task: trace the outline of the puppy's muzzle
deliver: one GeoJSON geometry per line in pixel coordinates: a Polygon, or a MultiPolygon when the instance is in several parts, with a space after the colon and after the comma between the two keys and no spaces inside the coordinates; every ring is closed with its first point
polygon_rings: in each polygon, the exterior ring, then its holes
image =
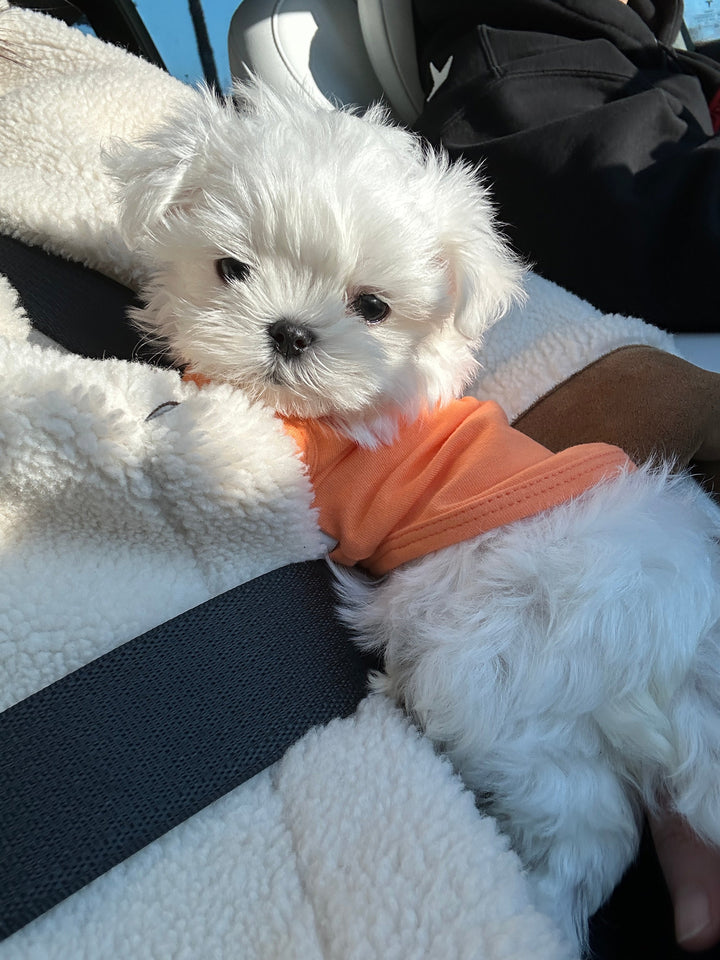
{"type": "Polygon", "coordinates": [[[274,350],[287,360],[292,360],[302,355],[316,339],[312,331],[307,327],[295,324],[286,320],[279,320],[268,326],[268,333],[272,341],[274,350]]]}

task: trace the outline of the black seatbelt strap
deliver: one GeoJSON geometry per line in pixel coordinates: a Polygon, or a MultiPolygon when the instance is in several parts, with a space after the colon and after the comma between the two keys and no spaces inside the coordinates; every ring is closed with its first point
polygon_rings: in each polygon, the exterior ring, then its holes
{"type": "Polygon", "coordinates": [[[368,664],[355,651],[335,619],[326,565],[320,561],[283,568],[232,590],[119,647],[0,714],[0,934],[5,937],[276,760],[312,726],[352,713],[365,690],[368,664]]]}
{"type": "Polygon", "coordinates": [[[116,358],[123,359],[156,359],[145,355],[139,336],[127,318],[127,307],[140,304],[130,290],[118,283],[88,268],[25,244],[13,238],[0,235],[0,274],[5,275],[18,293],[23,307],[33,326],[70,351],[94,359],[116,358]]]}
{"type": "MultiPolygon", "coordinates": [[[[318,560],[282,568],[240,586],[153,629],[97,659],[0,714],[0,936],[7,936],[208,804],[280,758],[287,748],[312,726],[352,713],[365,691],[369,662],[357,651],[335,613],[327,566],[318,560]]],[[[98,275],[31,249],[0,237],[0,272],[10,275],[33,322],[46,333],[64,316],[60,342],[83,355],[108,355],[95,339],[96,327],[122,331],[113,355],[134,356],[136,344],[123,312],[130,294],[98,275]],[[13,270],[6,270],[5,255],[12,246],[13,270]],[[86,347],[85,326],[92,332],[86,347]]]]}

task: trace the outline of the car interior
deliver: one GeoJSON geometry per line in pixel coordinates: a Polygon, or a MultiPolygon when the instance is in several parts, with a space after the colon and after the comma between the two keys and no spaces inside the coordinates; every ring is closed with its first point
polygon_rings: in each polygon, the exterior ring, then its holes
{"type": "MultiPolygon", "coordinates": [[[[321,562],[283,569],[192,611],[125,646],[155,647],[160,636],[184,636],[200,624],[209,638],[231,617],[238,631],[253,631],[258,660],[249,682],[261,684],[263,675],[277,679],[280,647],[289,619],[301,628],[296,658],[266,696],[263,709],[253,717],[239,716],[236,734],[242,749],[229,766],[223,759],[224,744],[197,771],[198,778],[213,775],[213,798],[271,763],[309,726],[351,713],[364,694],[367,671],[373,664],[348,642],[346,629],[333,614],[329,578],[321,562]],[[325,652],[316,674],[298,676],[307,660],[303,644],[315,643],[321,630],[325,652]]],[[[382,98],[398,121],[411,126],[424,103],[414,53],[411,0],[242,0],[226,27],[230,75],[240,79],[250,70],[281,86],[304,90],[329,108],[339,103],[365,106],[382,98]]],[[[0,237],[0,269],[19,291],[32,324],[70,350],[87,356],[147,359],[125,314],[135,295],[114,281],[8,237],[0,237]],[[77,318],[91,315],[100,302],[109,321],[101,332],[77,318]]],[[[639,859],[593,925],[592,951],[598,958],[685,956],[674,950],[671,926],[657,918],[669,916],[668,899],[649,839],[645,837],[639,859]],[[651,931],[643,954],[635,953],[637,928],[651,931]]],[[[18,876],[0,881],[0,893],[14,885],[13,917],[1,930],[6,935],[156,836],[138,821],[137,810],[117,811],[115,827],[123,839],[111,849],[99,842],[97,860],[54,870],[33,843],[32,829],[28,829],[27,859],[36,858],[37,868],[23,877],[27,900],[19,907],[18,876]],[[42,882],[46,898],[28,908],[32,883],[42,882]]],[[[16,5],[47,12],[166,69],[158,46],[132,0],[24,0],[16,5]]],[[[56,691],[15,714],[18,771],[28,724],[43,723],[44,737],[53,736],[48,710],[79,710],[56,691]]],[[[695,364],[720,373],[720,334],[685,333],[676,337],[680,353],[695,364]]],[[[197,807],[195,798],[177,800],[184,785],[169,787],[165,795],[143,793],[139,777],[137,800],[141,808],[166,809],[165,830],[191,815],[197,807]]],[[[111,657],[88,677],[85,709],[92,710],[92,697],[102,697],[111,705],[119,669],[130,678],[139,671],[132,657],[123,666],[111,657]]],[[[24,797],[22,817],[27,824],[49,817],[48,787],[18,776],[17,790],[24,797]]],[[[139,752],[151,764],[157,762],[144,731],[154,723],[152,710],[138,719],[137,730],[124,733],[135,746],[124,751],[128,777],[139,752]]],[[[109,724],[103,751],[87,761],[88,774],[119,746],[109,724]]],[[[59,752],[55,771],[42,771],[58,791],[77,788],[63,785],[64,756],[59,752]]],[[[242,700],[242,689],[231,690],[248,666],[238,662],[228,680],[227,696],[242,700]]],[[[150,685],[180,665],[163,660],[145,680],[150,685]]],[[[207,60],[205,80],[216,83],[217,75],[207,60]]],[[[187,735],[191,723],[178,725],[178,740],[187,735]]],[[[94,825],[99,838],[108,828],[105,820],[94,825]]],[[[68,851],[78,838],[68,837],[68,851]]]]}

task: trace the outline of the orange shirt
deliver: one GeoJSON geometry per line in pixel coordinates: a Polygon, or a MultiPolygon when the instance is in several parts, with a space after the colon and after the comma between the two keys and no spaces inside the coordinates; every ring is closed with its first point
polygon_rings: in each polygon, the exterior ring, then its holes
{"type": "Polygon", "coordinates": [[[282,418],[287,432],[294,438],[308,467],[321,528],[338,542],[330,557],[343,565],[360,565],[378,576],[408,561],[520,519],[527,518],[579,495],[594,484],[632,465],[620,448],[600,443],[580,445],[555,454],[510,426],[498,404],[465,397],[404,426],[395,442],[372,450],[359,446],[319,421],[282,418]]]}

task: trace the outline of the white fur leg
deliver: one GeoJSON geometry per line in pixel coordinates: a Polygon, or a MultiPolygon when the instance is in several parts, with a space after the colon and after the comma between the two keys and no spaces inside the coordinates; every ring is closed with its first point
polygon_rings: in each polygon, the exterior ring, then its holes
{"type": "Polygon", "coordinates": [[[559,729],[548,725],[544,738],[538,727],[529,731],[526,743],[500,737],[493,751],[486,757],[485,789],[490,789],[486,809],[497,818],[529,872],[528,876],[537,907],[553,918],[570,942],[578,943],[581,950],[587,946],[588,920],[604,902],[637,852],[641,819],[639,804],[609,762],[602,763],[602,746],[587,720],[580,720],[572,730],[569,725],[559,729]]]}
{"type": "Polygon", "coordinates": [[[720,631],[716,628],[702,638],[691,670],[679,688],[670,705],[669,714],[677,756],[674,768],[670,770],[665,785],[671,802],[705,841],[720,846],[720,727],[720,631]]]}
{"type": "Polygon", "coordinates": [[[715,713],[720,697],[717,668],[705,669],[717,651],[720,512],[691,480],[643,469],[592,489],[572,503],[430,556],[398,570],[374,588],[343,578],[344,614],[364,645],[382,651],[385,662],[384,689],[407,707],[432,739],[445,748],[468,783],[489,801],[533,875],[538,894],[549,910],[553,903],[564,913],[564,928],[578,927],[582,941],[588,917],[601,903],[632,858],[637,838],[635,812],[641,802],[652,806],[661,791],[670,789],[679,807],[709,836],[708,821],[717,822],[720,732],[715,713]]]}

